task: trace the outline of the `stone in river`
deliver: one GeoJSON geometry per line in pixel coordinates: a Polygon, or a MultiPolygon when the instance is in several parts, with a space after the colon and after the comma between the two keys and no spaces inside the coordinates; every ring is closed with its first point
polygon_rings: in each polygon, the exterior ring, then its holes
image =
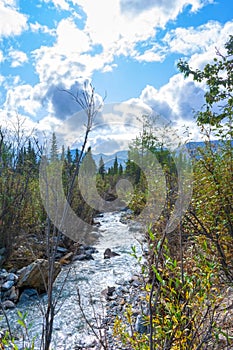
{"type": "Polygon", "coordinates": [[[106,259],[117,256],[119,256],[121,255],[117,253],[110,250],[112,249],[108,248],[107,248],[104,253],[104,259],[106,259]]]}

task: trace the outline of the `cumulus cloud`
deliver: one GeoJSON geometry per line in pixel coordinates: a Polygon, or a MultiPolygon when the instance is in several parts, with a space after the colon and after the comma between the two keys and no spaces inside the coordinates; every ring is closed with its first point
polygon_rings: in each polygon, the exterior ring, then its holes
{"type": "Polygon", "coordinates": [[[24,113],[28,114],[32,117],[36,115],[37,111],[41,108],[41,104],[36,97],[36,90],[32,86],[28,84],[23,84],[25,85],[18,85],[14,87],[8,89],[5,102],[4,105],[5,109],[11,111],[17,111],[17,112],[21,110],[25,112],[24,113]]]}
{"type": "MultiPolygon", "coordinates": [[[[44,121],[44,125],[55,125],[79,111],[79,107],[72,99],[70,95],[60,90],[65,89],[73,91],[80,88],[83,78],[91,78],[95,71],[108,72],[114,70],[117,66],[115,59],[122,56],[142,62],[161,62],[170,54],[178,54],[185,55],[194,68],[202,68],[205,63],[214,57],[215,46],[220,47],[226,40],[228,34],[233,32],[233,22],[229,22],[223,25],[218,22],[211,21],[196,28],[177,28],[167,33],[164,37],[157,40],[156,34],[157,28],[165,28],[168,22],[175,19],[187,6],[191,12],[197,11],[207,4],[213,2],[212,0],[105,0],[96,1],[90,0],[40,0],[54,5],[57,9],[71,12],[64,12],[65,16],[55,24],[55,28],[50,28],[37,22],[28,24],[32,33],[48,34],[52,36],[53,44],[44,44],[31,53],[35,72],[38,76],[39,82],[33,86],[22,84],[22,80],[18,78],[14,82],[13,86],[8,86],[6,97],[5,108],[20,108],[26,113],[35,118],[39,112],[43,111],[39,118],[44,121]],[[73,12],[80,6],[85,16],[81,17],[73,12]]],[[[181,74],[177,74],[165,85],[157,90],[151,86],[145,86],[139,98],[128,101],[129,105],[129,112],[117,110],[102,115],[97,122],[106,124],[115,123],[124,126],[131,123],[134,117],[133,106],[140,105],[148,113],[152,110],[168,119],[173,119],[180,126],[184,120],[191,125],[193,114],[193,109],[199,109],[203,103],[204,87],[183,78],[181,74]]],[[[18,35],[27,28],[27,17],[19,13],[16,7],[15,0],[0,0],[0,15],[4,20],[0,24],[0,36],[18,35]]],[[[12,61],[12,67],[16,67],[28,61],[26,54],[18,49],[10,51],[9,57],[12,61]]],[[[0,53],[0,61],[4,61],[4,53],[0,53]]],[[[127,135],[126,131],[121,129],[122,135],[127,135]]],[[[113,129],[105,129],[114,134],[113,129]]],[[[123,142],[115,137],[117,143],[123,142]]],[[[138,106],[134,111],[139,112],[138,106]]]]}
{"type": "MultiPolygon", "coordinates": [[[[66,117],[76,113],[81,110],[80,106],[68,92],[62,84],[58,85],[51,85],[48,90],[43,99],[43,102],[45,105],[46,101],[51,103],[52,110],[49,111],[54,114],[57,118],[61,119],[65,119],[66,117]]],[[[70,91],[76,95],[78,93],[82,93],[82,86],[80,83],[76,82],[76,84],[72,85],[70,91]]]]}
{"type": "Polygon", "coordinates": [[[15,50],[11,48],[9,51],[9,57],[11,60],[11,67],[15,68],[21,66],[25,63],[28,62],[28,58],[25,52],[19,51],[20,50],[15,50]]]}
{"type": "Polygon", "coordinates": [[[122,12],[132,16],[133,14],[138,16],[144,12],[149,12],[147,11],[153,12],[155,23],[155,25],[163,27],[169,20],[173,20],[177,17],[179,13],[181,13],[186,6],[191,6],[190,12],[194,12],[197,11],[201,8],[208,3],[212,3],[214,1],[212,0],[172,0],[174,1],[167,0],[120,0],[120,7],[122,12]]]}
{"type": "Polygon", "coordinates": [[[41,24],[36,21],[35,23],[30,23],[29,25],[32,32],[37,33],[43,33],[48,34],[52,36],[55,36],[56,33],[54,29],[50,29],[48,26],[44,25],[41,24]]]}
{"type": "Polygon", "coordinates": [[[180,73],[170,78],[169,82],[163,86],[158,90],[151,86],[148,86],[141,92],[140,99],[151,107],[155,113],[164,117],[168,120],[172,121],[173,125],[183,129],[186,127],[190,127],[190,132],[195,132],[192,136],[196,137],[196,127],[194,129],[194,121],[195,113],[201,109],[205,101],[204,98],[205,89],[204,84],[194,82],[190,79],[185,79],[180,73]]]}
{"type": "Polygon", "coordinates": [[[27,29],[27,16],[17,11],[16,2],[15,0],[0,0],[0,19],[1,17],[0,26],[0,38],[3,37],[7,37],[15,35],[20,35],[23,31],[27,29]]]}
{"type": "Polygon", "coordinates": [[[62,10],[69,10],[70,8],[68,2],[65,0],[41,0],[44,1],[46,3],[53,3],[53,5],[57,8],[61,9],[62,10]]]}

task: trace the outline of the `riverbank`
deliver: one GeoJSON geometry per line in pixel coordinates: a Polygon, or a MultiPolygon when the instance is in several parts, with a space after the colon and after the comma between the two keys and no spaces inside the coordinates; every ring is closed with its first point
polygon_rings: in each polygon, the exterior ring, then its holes
{"type": "MultiPolygon", "coordinates": [[[[122,213],[117,212],[115,213],[107,213],[98,218],[98,233],[99,237],[95,246],[96,250],[92,255],[93,259],[89,260],[78,260],[73,262],[72,265],[63,265],[61,271],[56,280],[54,287],[54,295],[60,294],[59,300],[57,305],[58,311],[54,324],[53,345],[56,350],[72,349],[87,337],[92,337],[92,332],[88,328],[78,306],[77,289],[80,291],[81,298],[81,302],[89,319],[94,319],[93,310],[103,318],[106,316],[103,308],[105,304],[105,298],[102,292],[108,288],[116,286],[116,292],[124,281],[130,281],[135,274],[139,272],[139,267],[136,260],[132,255],[132,246],[135,246],[138,252],[142,249],[138,241],[141,236],[140,228],[137,223],[128,224],[121,222],[122,213]],[[109,259],[104,259],[104,253],[107,248],[111,249],[119,255],[109,259]]],[[[43,322],[43,316],[40,309],[43,309],[47,301],[45,293],[39,299],[40,306],[38,309],[38,300],[19,301],[14,310],[7,310],[7,314],[12,328],[12,332],[17,335],[19,344],[23,336],[22,331],[17,323],[17,310],[23,314],[27,311],[27,324],[33,323],[29,332],[30,338],[41,333],[41,329],[43,322]],[[38,315],[35,321],[34,314],[38,315]]],[[[7,327],[2,318],[0,325],[3,329],[7,327]]],[[[114,312],[113,307],[109,306],[114,312]]],[[[94,229],[96,233],[96,227],[94,229]]]]}

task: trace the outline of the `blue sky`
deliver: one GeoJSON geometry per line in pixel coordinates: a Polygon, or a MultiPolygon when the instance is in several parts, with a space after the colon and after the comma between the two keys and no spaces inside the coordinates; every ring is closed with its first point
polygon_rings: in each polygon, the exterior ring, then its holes
{"type": "MultiPolygon", "coordinates": [[[[70,89],[81,88],[84,81],[89,80],[95,87],[97,101],[106,94],[105,105],[121,103],[138,107],[138,113],[148,110],[172,121],[173,125],[180,130],[184,125],[189,127],[192,140],[198,140],[199,134],[193,120],[193,112],[201,108],[204,101],[203,97],[205,86],[184,78],[177,70],[176,65],[179,58],[185,58],[193,68],[201,68],[214,58],[216,47],[224,52],[224,44],[233,32],[233,0],[227,0],[17,0],[0,0],[0,116],[2,126],[15,121],[16,115],[24,119],[28,128],[35,128],[38,132],[49,133],[57,128],[61,131],[69,119],[78,109],[67,95],[60,92],[59,88],[70,89]]],[[[101,121],[103,131],[93,132],[92,144],[99,150],[98,141],[103,146],[107,138],[108,142],[105,148],[110,149],[110,144],[115,147],[124,148],[124,139],[128,138],[126,126],[120,135],[111,138],[104,128],[117,121],[118,125],[125,126],[125,113],[116,116],[107,114],[101,121]]]]}

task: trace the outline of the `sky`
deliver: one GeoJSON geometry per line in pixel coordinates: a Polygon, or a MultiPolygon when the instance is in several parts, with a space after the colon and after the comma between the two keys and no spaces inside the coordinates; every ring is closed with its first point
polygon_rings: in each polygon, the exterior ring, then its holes
{"type": "Polygon", "coordinates": [[[162,120],[171,121],[173,127],[180,132],[188,126],[190,140],[197,141],[200,136],[194,120],[195,111],[200,110],[204,102],[205,85],[183,77],[177,68],[178,59],[186,59],[192,68],[202,68],[215,57],[216,47],[224,54],[224,45],[233,31],[233,0],[0,0],[0,125],[8,127],[16,125],[17,117],[24,121],[24,127],[28,130],[34,128],[39,135],[49,135],[54,131],[60,135],[63,143],[70,146],[81,144],[84,130],[80,107],[64,90],[76,93],[82,91],[84,82],[94,87],[96,104],[103,105],[102,113],[96,119],[89,141],[95,151],[106,153],[125,148],[128,141],[142,125],[138,121],[138,115],[154,113],[162,120]]]}

